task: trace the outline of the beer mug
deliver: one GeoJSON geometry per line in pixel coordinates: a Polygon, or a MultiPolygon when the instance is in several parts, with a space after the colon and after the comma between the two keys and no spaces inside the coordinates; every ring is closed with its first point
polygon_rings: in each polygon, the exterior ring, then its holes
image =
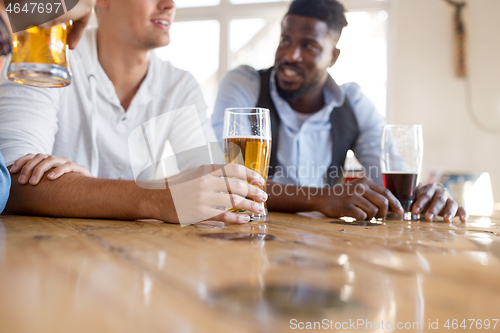
{"type": "Polygon", "coordinates": [[[403,206],[404,210],[404,214],[401,220],[412,220],[411,209],[416,193],[419,180],[419,176],[422,168],[423,152],[423,142],[422,129],[421,125],[386,125],[383,130],[381,146],[382,151],[381,156],[381,165],[384,187],[390,190],[403,206]]]}
{"type": "MultiPolygon", "coordinates": [[[[223,137],[223,144],[226,164],[240,164],[256,172],[264,178],[264,186],[257,186],[265,191],[269,166],[271,151],[271,127],[269,110],[261,108],[231,108],[225,110],[223,137]]],[[[247,214],[251,215],[251,221],[266,221],[268,216],[267,209],[265,209],[265,213],[258,215],[251,212],[231,207],[229,211],[247,214]]]]}
{"type": "Polygon", "coordinates": [[[24,31],[15,34],[12,43],[12,54],[10,63],[8,67],[7,74],[8,79],[17,83],[31,86],[42,87],[63,87],[71,84],[71,75],[68,62],[67,53],[67,37],[70,27],[70,23],[64,23],[45,29],[37,27],[32,27],[24,31]]]}

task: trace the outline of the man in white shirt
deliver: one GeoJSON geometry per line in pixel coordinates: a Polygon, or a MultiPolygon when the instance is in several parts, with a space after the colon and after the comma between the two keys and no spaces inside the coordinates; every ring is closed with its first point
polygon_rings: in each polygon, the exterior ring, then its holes
{"type": "MultiPolygon", "coordinates": [[[[133,180],[136,175],[132,167],[127,143],[131,134],[150,120],[161,116],[163,127],[150,136],[154,138],[149,147],[160,148],[150,153],[158,161],[161,157],[161,143],[169,140],[175,152],[181,152],[187,147],[203,147],[215,139],[205,112],[206,108],[199,86],[192,75],[158,59],[151,50],[169,44],[169,28],[175,14],[175,3],[171,0],[97,0],[96,12],[99,23],[98,29],[86,31],[75,51],[70,54],[73,74],[73,83],[66,88],[46,89],[21,86],[0,78],[0,148],[8,165],[28,154],[38,154],[26,163],[26,169],[41,164],[57,166],[56,160],[71,161],[90,169],[93,178],[77,173],[68,173],[56,181],[50,181],[40,173],[34,173],[30,183],[40,183],[36,186],[25,185],[29,179],[17,179],[18,175],[13,175],[11,196],[6,208],[7,213],[76,217],[133,219],[152,218],[173,222],[180,221],[172,197],[172,187],[164,191],[139,188],[133,180]]],[[[215,207],[228,205],[230,195],[220,195],[221,189],[238,180],[220,177],[223,173],[210,167],[197,165],[180,154],[179,169],[185,172],[175,179],[208,179],[190,186],[182,186],[192,200],[192,210],[218,212],[215,207]]],[[[239,207],[261,214],[267,196],[264,192],[244,182],[248,180],[254,183],[262,182],[261,177],[247,169],[234,165],[224,167],[226,177],[239,177],[243,195],[259,202],[246,199],[240,200],[239,207]]],[[[245,223],[249,221],[248,215],[225,212],[214,218],[227,222],[245,223]]]]}

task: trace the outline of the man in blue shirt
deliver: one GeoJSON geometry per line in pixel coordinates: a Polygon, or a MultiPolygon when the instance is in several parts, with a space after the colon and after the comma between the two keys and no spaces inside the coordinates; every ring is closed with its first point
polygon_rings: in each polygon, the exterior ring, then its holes
{"type": "MultiPolygon", "coordinates": [[[[379,167],[381,134],[385,121],[357,84],[351,83],[338,86],[326,70],[334,65],[340,53],[336,46],[343,28],[347,25],[343,6],[335,0],[294,0],[283,20],[281,38],[276,54],[274,68],[258,71],[248,66],[242,66],[228,73],[221,82],[213,116],[212,123],[219,140],[222,138],[224,108],[256,106],[269,108],[271,112],[273,138],[269,177],[270,181],[268,205],[270,209],[288,211],[318,210],[332,217],[348,215],[361,219],[386,216],[389,204],[395,212],[400,212],[400,207],[389,192],[381,187],[382,181],[379,167]],[[352,184],[343,185],[339,184],[346,155],[348,149],[352,149],[372,180],[362,179],[352,184]],[[333,185],[337,191],[315,191],[312,196],[313,188],[327,188],[333,185]],[[359,192],[348,196],[349,186],[358,186],[359,192]],[[289,187],[287,195],[282,186],[289,187]]],[[[466,214],[444,189],[432,184],[419,188],[413,210],[414,214],[424,213],[427,220],[431,221],[438,215],[444,216],[446,221],[451,221],[456,214],[465,222],[466,214]]]]}
{"type": "MultiPolygon", "coordinates": [[[[5,207],[9,194],[10,189],[11,179],[10,175],[5,165],[4,158],[0,152],[0,214],[5,207]]],[[[3,4],[0,4],[0,57],[9,54],[11,45],[10,38],[10,33],[4,21],[3,16],[5,14],[3,4]]]]}
{"type": "Polygon", "coordinates": [[[0,152],[0,213],[2,212],[5,207],[9,194],[10,186],[11,178],[10,180],[10,175],[5,165],[4,159],[0,152]]]}

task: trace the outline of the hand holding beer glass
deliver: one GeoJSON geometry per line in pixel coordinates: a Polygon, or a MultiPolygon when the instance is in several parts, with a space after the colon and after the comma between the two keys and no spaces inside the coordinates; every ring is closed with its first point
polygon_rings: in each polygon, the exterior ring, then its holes
{"type": "Polygon", "coordinates": [[[381,157],[381,163],[384,185],[385,188],[389,189],[400,202],[404,208],[403,220],[412,220],[411,208],[415,197],[423,160],[423,144],[422,129],[421,125],[386,125],[383,130],[381,146],[382,150],[381,157]]]}
{"type": "MultiPolygon", "coordinates": [[[[223,137],[223,141],[225,160],[226,164],[240,164],[256,172],[264,178],[264,185],[258,187],[265,191],[270,158],[271,144],[271,127],[269,110],[261,108],[233,108],[225,110],[223,137]]],[[[264,214],[257,214],[231,206],[230,211],[250,215],[252,221],[266,221],[268,216],[266,208],[264,214]]]]}

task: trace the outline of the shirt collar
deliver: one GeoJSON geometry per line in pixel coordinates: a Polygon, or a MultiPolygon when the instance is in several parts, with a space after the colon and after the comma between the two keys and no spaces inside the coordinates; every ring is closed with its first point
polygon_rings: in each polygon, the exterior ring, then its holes
{"type": "Polygon", "coordinates": [[[158,92],[162,84],[162,78],[159,71],[159,62],[161,61],[156,55],[154,51],[150,51],[149,63],[148,67],[148,71],[135,96],[132,102],[136,105],[145,104],[150,102],[154,98],[158,96],[157,92],[158,92]]]}
{"type": "Polygon", "coordinates": [[[344,104],[346,96],[342,89],[340,87],[330,75],[328,75],[324,90],[323,89],[325,100],[325,105],[336,107],[342,106],[344,104]]]}

